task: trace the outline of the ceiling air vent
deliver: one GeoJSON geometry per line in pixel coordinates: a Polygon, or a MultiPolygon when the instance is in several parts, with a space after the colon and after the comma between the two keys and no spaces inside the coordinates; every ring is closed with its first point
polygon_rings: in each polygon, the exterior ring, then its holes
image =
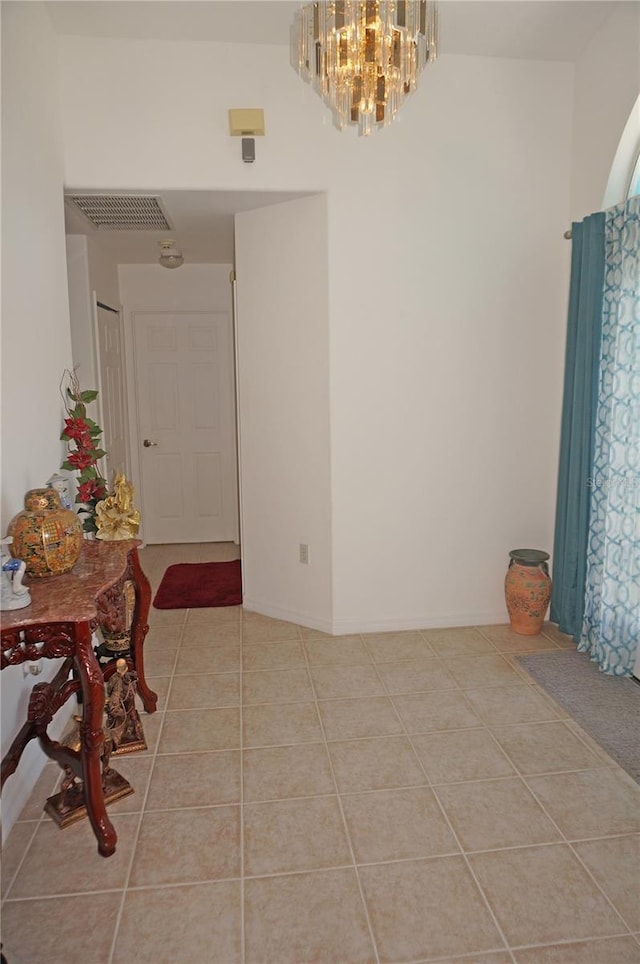
{"type": "Polygon", "coordinates": [[[140,195],[73,194],[66,196],[96,228],[104,230],[145,230],[154,231],[172,229],[172,225],[160,203],[160,197],[140,195]]]}

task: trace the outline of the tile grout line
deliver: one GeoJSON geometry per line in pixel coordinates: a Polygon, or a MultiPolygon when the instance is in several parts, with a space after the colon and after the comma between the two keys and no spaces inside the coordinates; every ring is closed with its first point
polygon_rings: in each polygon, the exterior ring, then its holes
{"type": "Polygon", "coordinates": [[[38,830],[42,822],[42,815],[34,823],[34,827],[29,837],[17,866],[11,878],[5,894],[2,897],[1,905],[4,906],[5,902],[10,899],[11,891],[18,875],[27,856],[29,850],[34,840],[38,830]]]}
{"type": "MultiPolygon", "coordinates": [[[[513,964],[517,963],[502,928],[492,907],[472,868],[461,842],[438,796],[433,787],[431,780],[409,733],[394,704],[389,692],[392,705],[419,766],[423,773],[427,784],[453,837],[467,868],[486,907],[504,945],[504,949],[508,953],[513,964]]],[[[388,692],[383,679],[378,675],[384,690],[388,692]]],[[[376,663],[374,667],[377,673],[376,663]]]]}
{"type": "MultiPolygon", "coordinates": [[[[173,682],[173,676],[181,648],[189,610],[186,610],[180,628],[180,640],[175,652],[173,670],[169,680],[169,684],[165,698],[165,705],[154,751],[151,755],[151,762],[149,774],[145,789],[136,830],[134,834],[129,862],[122,890],[122,896],[115,923],[111,946],[108,959],[108,964],[112,964],[127,896],[128,889],[145,812],[145,806],[148,798],[165,720],[164,714],[169,701],[173,682]]],[[[145,645],[149,635],[150,628],[144,640],[145,645]]],[[[144,660],[144,646],[143,648],[143,662],[144,660]]]]}
{"type": "MultiPolygon", "coordinates": [[[[576,841],[571,841],[564,833],[559,825],[548,811],[535,791],[533,787],[529,786],[524,776],[519,774],[526,787],[553,825],[557,829],[561,836],[561,841],[557,841],[568,847],[572,854],[587,874],[597,889],[615,913],[629,933],[633,936],[633,931],[613,901],[607,894],[594,875],[579,854],[573,845],[576,841]]],[[[607,838],[594,838],[597,839],[609,839],[607,838]]],[[[586,838],[588,842],[592,838],[586,838]]],[[[589,938],[581,938],[584,940],[589,938]]]]}
{"type": "MultiPolygon", "coordinates": [[[[533,788],[526,781],[527,776],[535,778],[540,776],[561,774],[575,772],[590,772],[596,770],[608,770],[605,765],[582,768],[578,770],[567,770],[549,771],[545,774],[524,774],[521,769],[504,748],[500,747],[526,788],[536,801],[561,836],[561,840],[556,842],[568,846],[570,851],[587,873],[598,890],[631,934],[631,929],[618,909],[600,885],[593,874],[584,862],[570,841],[545,807],[533,788]]],[[[489,730],[494,741],[500,746],[494,734],[489,730]]],[[[572,732],[561,719],[559,723],[572,732]]],[[[523,845],[524,848],[532,845],[523,845]]],[[[515,724],[519,726],[528,724],[515,724]]]]}
{"type": "Polygon", "coordinates": [[[327,739],[314,681],[311,671],[311,667],[305,643],[301,633],[303,652],[308,676],[315,699],[315,707],[323,738],[323,744],[328,761],[335,788],[335,793],[340,813],[345,836],[349,850],[361,901],[375,958],[376,964],[380,964],[380,957],[367,903],[365,897],[362,883],[345,814],[339,787],[327,739]]]}

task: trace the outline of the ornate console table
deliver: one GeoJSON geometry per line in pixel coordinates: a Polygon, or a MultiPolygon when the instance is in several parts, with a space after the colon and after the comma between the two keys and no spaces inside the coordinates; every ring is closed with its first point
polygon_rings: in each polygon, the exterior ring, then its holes
{"type": "Polygon", "coordinates": [[[115,671],[115,660],[101,668],[92,645],[92,633],[100,626],[113,633],[123,633],[127,628],[125,584],[133,584],[135,597],[128,658],[138,676],[138,691],[146,711],[151,714],[156,709],[157,695],[149,689],[144,675],[143,645],[148,629],[148,617],[151,594],[150,585],[140,566],[137,549],[138,539],[114,542],[87,541],[73,570],[67,574],[28,581],[33,603],[24,609],[1,612],[1,668],[43,658],[65,658],[52,682],[35,684],[30,696],[27,719],[2,762],[1,784],[16,770],[26,743],[37,737],[45,753],[61,765],[67,765],[83,782],[87,812],[98,842],[98,852],[106,858],[115,852],[117,837],[106,810],[102,785],[101,760],[103,740],[104,683],[115,671]],[[72,694],[79,691],[82,699],[81,750],[76,751],[50,739],[46,731],[54,715],[72,694]]]}

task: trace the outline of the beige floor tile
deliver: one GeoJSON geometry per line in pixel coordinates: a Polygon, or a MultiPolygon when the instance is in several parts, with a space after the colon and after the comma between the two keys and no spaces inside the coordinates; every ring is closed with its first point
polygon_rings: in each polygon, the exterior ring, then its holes
{"type": "Polygon", "coordinates": [[[487,725],[494,726],[514,723],[524,723],[555,720],[564,715],[553,704],[537,687],[522,682],[516,686],[493,687],[483,687],[476,689],[465,689],[465,695],[478,715],[487,725]]]}
{"type": "Polygon", "coordinates": [[[193,609],[189,610],[186,622],[186,629],[198,626],[208,626],[214,628],[223,623],[241,623],[242,619],[243,611],[241,606],[231,606],[227,607],[209,607],[193,609]]]}
{"type": "Polygon", "coordinates": [[[460,627],[454,628],[427,630],[422,632],[437,655],[444,656],[479,655],[485,653],[495,653],[495,649],[475,627],[460,627]]]}
{"type": "MultiPolygon", "coordinates": [[[[508,951],[502,952],[491,952],[487,954],[474,954],[470,956],[451,958],[438,958],[437,964],[512,964],[512,958],[508,951]]],[[[424,962],[419,962],[419,964],[424,964],[424,962]]]]}
{"type": "Polygon", "coordinates": [[[17,870],[38,827],[38,822],[33,821],[15,823],[7,839],[2,846],[2,852],[1,871],[0,875],[2,896],[5,896],[11,884],[17,870]]]}
{"type": "Polygon", "coordinates": [[[570,839],[576,840],[607,835],[632,833],[640,831],[640,790],[628,775],[619,770],[601,768],[582,772],[553,774],[526,778],[526,782],[563,833],[570,839]]]}
{"type": "Polygon", "coordinates": [[[154,754],[156,749],[162,725],[164,721],[164,712],[157,711],[149,715],[140,709],[139,715],[147,747],[146,750],[136,751],[136,756],[143,755],[154,754]]]}
{"type": "Polygon", "coordinates": [[[419,632],[397,632],[399,633],[369,634],[363,636],[365,644],[375,662],[395,661],[405,659],[422,659],[436,655],[423,635],[419,632]]]}
{"type": "Polygon", "coordinates": [[[492,728],[493,734],[518,770],[524,774],[531,774],[582,769],[598,766],[602,761],[594,754],[561,722],[532,723],[492,728]]]}
{"type": "Polygon", "coordinates": [[[444,659],[443,663],[459,685],[464,689],[471,689],[482,686],[492,686],[506,684],[516,684],[521,680],[521,676],[509,662],[507,658],[498,654],[492,655],[488,654],[475,656],[462,656],[444,659]]]}
{"type": "Polygon", "coordinates": [[[577,645],[572,636],[562,633],[559,629],[557,625],[550,622],[544,622],[541,632],[560,647],[566,649],[576,649],[577,645]]]}
{"type": "Polygon", "coordinates": [[[354,870],[343,869],[307,874],[300,874],[246,880],[245,887],[246,964],[298,964],[305,962],[355,964],[373,964],[375,957],[354,870]]]}
{"type": "MultiPolygon", "coordinates": [[[[122,893],[114,892],[99,895],[80,895],[50,899],[8,902],[3,907],[3,951],[9,964],[87,964],[108,961],[115,927],[122,898],[122,893]],[[83,926],[89,920],[92,926],[83,926]]],[[[104,867],[106,860],[98,857],[104,867]]]]}
{"type": "Polygon", "coordinates": [[[239,544],[231,542],[231,543],[202,543],[199,559],[200,562],[216,562],[231,561],[241,558],[241,550],[239,544]]]}
{"type": "Polygon", "coordinates": [[[202,881],[236,877],[240,875],[240,807],[214,807],[197,809],[147,813],[143,817],[131,871],[130,886],[157,886],[163,884],[194,883],[202,881]]]}
{"type": "Polygon", "coordinates": [[[177,676],[173,678],[170,696],[168,702],[168,710],[210,708],[239,705],[240,701],[240,679],[239,674],[233,673],[228,674],[192,676],[177,676]]]}
{"type": "Polygon", "coordinates": [[[300,640],[287,640],[278,642],[250,644],[246,642],[243,646],[242,657],[244,670],[271,670],[295,667],[302,667],[306,665],[304,652],[300,640]]]}
{"type": "Polygon", "coordinates": [[[191,613],[185,627],[182,638],[182,649],[193,647],[205,647],[211,645],[219,645],[223,643],[240,643],[242,635],[241,622],[238,618],[229,617],[221,618],[217,621],[192,619],[191,613]]]}
{"type": "Polygon", "coordinates": [[[414,693],[428,691],[437,691],[449,689],[456,689],[456,684],[447,671],[442,661],[434,658],[429,658],[418,660],[404,660],[377,664],[378,673],[390,695],[414,693]]]}
{"type": "Polygon", "coordinates": [[[541,633],[529,636],[516,633],[509,625],[485,626],[479,628],[483,635],[502,653],[522,653],[548,650],[557,648],[553,642],[541,633]]]}
{"type": "Polygon", "coordinates": [[[394,696],[393,702],[409,733],[417,733],[438,730],[458,729],[481,726],[482,722],[471,708],[462,693],[457,690],[446,690],[441,692],[436,690],[425,693],[394,696]]]}
{"type": "Polygon", "coordinates": [[[381,961],[414,961],[420,959],[435,959],[450,955],[496,950],[503,947],[503,941],[462,858],[454,856],[362,867],[359,872],[381,961]]]}
{"type": "Polygon", "coordinates": [[[640,931],[640,835],[631,835],[588,841],[574,844],[575,850],[594,876],[600,886],[611,900],[632,931],[640,931]]]}
{"type": "Polygon", "coordinates": [[[221,882],[128,891],[124,906],[112,964],[159,964],[163,962],[182,962],[190,964],[234,964],[241,960],[241,893],[239,881],[219,881],[221,882]]]}
{"type": "Polygon", "coordinates": [[[230,640],[221,641],[216,640],[209,643],[193,644],[186,642],[182,643],[176,664],[175,671],[176,675],[182,675],[237,672],[241,670],[241,651],[239,642],[230,640]]]}
{"type": "Polygon", "coordinates": [[[325,700],[318,704],[327,740],[341,740],[401,734],[405,732],[391,701],[388,697],[372,697],[372,698],[341,700],[325,700]]]}
{"type": "Polygon", "coordinates": [[[243,707],[243,716],[244,746],[249,747],[309,743],[321,741],[323,737],[315,702],[305,703],[273,704],[252,705],[243,707]]]}
{"type": "Polygon", "coordinates": [[[575,735],[603,762],[605,766],[609,766],[619,768],[619,764],[607,753],[605,749],[601,746],[577,723],[570,718],[565,718],[564,721],[569,730],[575,735]]]}
{"type": "MultiPolygon", "coordinates": [[[[300,635],[303,640],[310,639],[334,639],[338,638],[332,633],[304,626],[299,626],[300,635]]],[[[344,638],[349,634],[344,634],[346,635],[339,638],[344,638]]]]}
{"type": "Polygon", "coordinates": [[[342,802],[357,863],[372,863],[384,861],[435,856],[460,852],[459,848],[431,789],[423,787],[409,789],[383,790],[365,793],[342,795],[342,802]]]}
{"type": "Polygon", "coordinates": [[[191,751],[207,751],[240,748],[240,707],[228,707],[218,709],[167,711],[159,747],[159,753],[183,753],[191,751]]]}
{"type": "Polygon", "coordinates": [[[514,634],[513,638],[493,641],[496,649],[505,654],[523,654],[547,651],[557,653],[559,650],[556,644],[545,636],[541,635],[530,636],[514,634]]]}
{"type": "MultiPolygon", "coordinates": [[[[521,682],[537,685],[539,683],[532,674],[528,672],[521,662],[520,655],[511,653],[501,653],[502,657],[515,673],[521,682]]],[[[515,683],[516,679],[511,681],[515,683]]]]}
{"type": "Polygon", "coordinates": [[[83,820],[62,830],[50,820],[41,823],[15,879],[8,896],[12,898],[38,897],[122,888],[125,884],[132,850],[139,819],[139,815],[120,815],[116,816],[111,815],[118,839],[115,853],[107,859],[98,854],[96,840],[88,820],[83,820]]]}
{"type": "Polygon", "coordinates": [[[412,741],[431,782],[436,784],[488,779],[513,775],[514,769],[488,731],[480,729],[468,729],[466,730],[437,732],[412,736],[412,741]]]}
{"type": "MultiPolygon", "coordinates": [[[[163,712],[166,707],[167,699],[171,677],[148,677],[146,681],[150,690],[156,694],[157,698],[157,703],[156,712],[163,712]]],[[[143,720],[143,727],[145,717],[141,716],[143,720]]]]}
{"type": "Polygon", "coordinates": [[[160,810],[177,808],[207,806],[238,802],[240,798],[240,786],[241,766],[239,750],[212,752],[160,755],[156,759],[151,779],[146,806],[146,810],[160,810]]]}
{"type": "Polygon", "coordinates": [[[315,666],[310,669],[311,676],[318,699],[330,699],[351,698],[386,695],[374,666],[370,664],[337,667],[331,666],[315,666]]]}
{"type": "Polygon", "coordinates": [[[129,782],[135,792],[110,805],[108,809],[110,814],[125,813],[139,813],[143,808],[153,762],[151,754],[138,755],[137,753],[111,756],[110,766],[129,782]]]}
{"type": "Polygon", "coordinates": [[[243,612],[242,623],[242,636],[243,642],[248,643],[262,642],[301,638],[299,627],[295,624],[254,613],[243,612]]]}
{"type": "Polygon", "coordinates": [[[351,865],[352,861],[337,797],[328,796],[257,804],[246,804],[243,809],[244,821],[245,874],[253,876],[312,870],[351,865]]]}
{"type": "Polygon", "coordinates": [[[244,672],[242,680],[243,705],[266,703],[284,703],[314,700],[313,692],[306,667],[288,669],[244,672]]]}
{"type": "Polygon", "coordinates": [[[436,792],[464,849],[468,851],[496,849],[507,847],[556,842],[561,839],[560,834],[519,778],[493,781],[484,781],[438,786],[436,792]]]}
{"type": "Polygon", "coordinates": [[[567,846],[562,844],[476,854],[469,858],[474,871],[511,946],[534,943],[550,943],[560,940],[571,940],[618,934],[621,930],[620,919],[567,846]]]}
{"type": "Polygon", "coordinates": [[[516,964],[637,964],[640,960],[640,944],[636,943],[632,937],[624,936],[592,941],[576,942],[542,946],[515,951],[516,964]]]}
{"type": "Polygon", "coordinates": [[[153,646],[145,646],[144,655],[144,663],[145,675],[154,676],[169,676],[172,674],[176,660],[179,641],[171,643],[153,646]]]}
{"type": "Polygon", "coordinates": [[[344,793],[404,786],[416,786],[426,784],[426,779],[408,739],[404,737],[387,737],[376,739],[369,739],[329,743],[329,749],[339,790],[344,793]]]}
{"type": "Polygon", "coordinates": [[[304,796],[314,796],[336,792],[325,746],[321,744],[302,744],[295,746],[272,747],[256,749],[248,749],[244,751],[244,802],[270,800],[304,796]]]}
{"type": "Polygon", "coordinates": [[[340,665],[367,664],[371,663],[371,658],[360,636],[346,636],[333,639],[306,639],[304,645],[309,664],[313,666],[330,665],[340,665]]]}
{"type": "Polygon", "coordinates": [[[149,632],[148,639],[158,640],[162,638],[161,633],[165,630],[183,626],[188,612],[186,609],[172,610],[159,610],[151,606],[148,618],[149,632]]]}

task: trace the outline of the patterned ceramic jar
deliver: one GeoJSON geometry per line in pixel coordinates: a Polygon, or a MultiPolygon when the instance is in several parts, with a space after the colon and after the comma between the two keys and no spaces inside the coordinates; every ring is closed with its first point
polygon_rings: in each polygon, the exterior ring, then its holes
{"type": "Polygon", "coordinates": [[[509,552],[510,562],[505,581],[505,595],[511,626],[516,633],[523,635],[534,635],[541,631],[551,594],[551,581],[548,570],[547,562],[549,554],[540,550],[524,549],[516,549],[509,552]]]}
{"type": "Polygon", "coordinates": [[[62,574],[72,569],[80,555],[83,543],[82,522],[76,513],[62,506],[59,495],[53,488],[39,488],[28,491],[25,496],[25,509],[16,515],[9,524],[7,534],[14,537],[10,549],[11,554],[25,562],[27,574],[32,577],[42,577],[62,574]]]}

